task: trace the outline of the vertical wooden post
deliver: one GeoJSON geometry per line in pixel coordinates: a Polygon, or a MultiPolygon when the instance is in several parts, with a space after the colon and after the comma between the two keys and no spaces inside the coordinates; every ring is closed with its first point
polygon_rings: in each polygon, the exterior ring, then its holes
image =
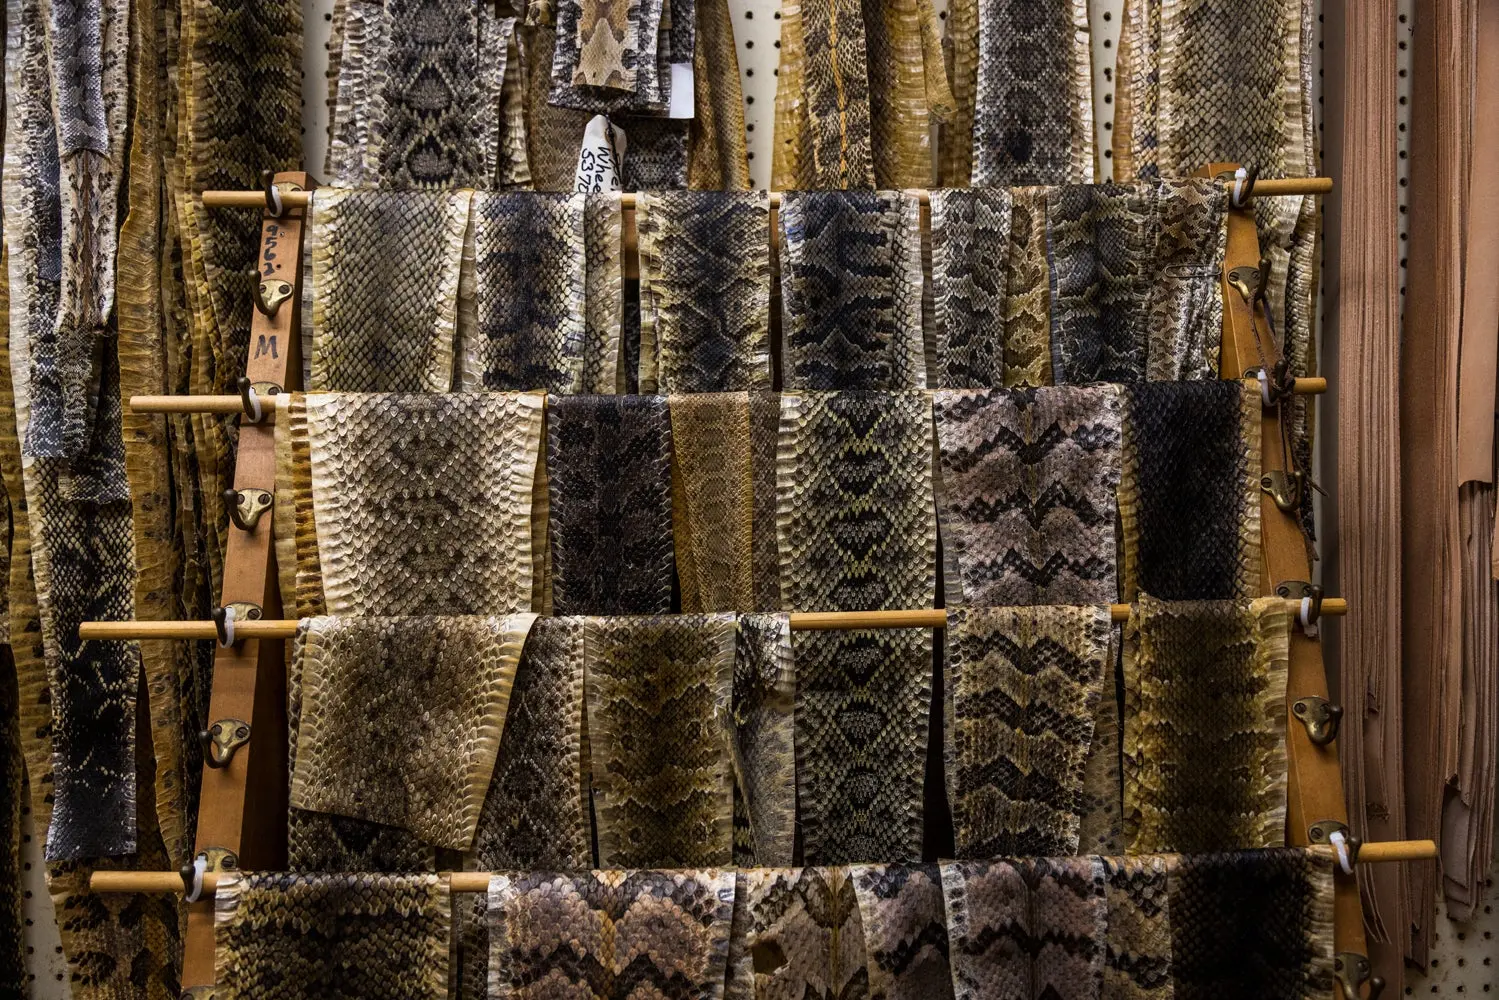
{"type": "MultiPolygon", "coordinates": [[[[250,741],[238,747],[225,767],[204,766],[195,850],[223,849],[235,853],[241,867],[265,870],[284,869],[287,802],[285,700],[285,667],[281,640],[246,640],[233,647],[220,647],[216,653],[208,719],[249,723],[250,741]]],[[[281,218],[264,215],[257,268],[272,300],[284,281],[292,291],[268,317],[257,309],[252,319],[246,376],[256,385],[264,407],[271,409],[267,386],[286,392],[299,387],[299,310],[304,208],[287,208],[281,218]]],[[[280,602],[274,563],[271,515],[268,510],[248,531],[231,525],[226,549],[220,606],[246,601],[259,606],[267,619],[280,616],[280,602]]],[[[234,479],[234,489],[275,491],[274,425],[241,421],[234,479]]],[[[184,990],[214,984],[214,910],[211,896],[189,907],[182,980],[184,990]]],[[[276,184],[309,188],[308,174],[285,171],[274,176],[276,184]]]]}

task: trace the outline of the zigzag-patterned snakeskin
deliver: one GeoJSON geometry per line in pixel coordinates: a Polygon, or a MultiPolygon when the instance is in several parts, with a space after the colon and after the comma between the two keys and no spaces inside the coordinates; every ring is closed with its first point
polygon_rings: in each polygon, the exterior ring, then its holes
{"type": "Polygon", "coordinates": [[[636,81],[636,66],[639,59],[642,0],[582,0],[577,28],[578,59],[572,79],[573,84],[634,92],[636,81]]]}
{"type": "Polygon", "coordinates": [[[664,192],[637,197],[636,216],[640,255],[641,357],[640,383],[642,392],[692,393],[771,389],[771,370],[769,334],[770,269],[768,196],[763,192],[664,192]]]}
{"type": "Polygon", "coordinates": [[[1012,196],[1008,190],[941,189],[930,192],[932,260],[931,269],[934,303],[936,369],[931,374],[931,384],[948,388],[986,388],[1004,385],[1006,316],[1011,228],[1012,196]]]}
{"type": "Polygon", "coordinates": [[[467,191],[448,194],[337,190],[316,193],[314,223],[309,238],[312,308],[303,312],[311,321],[310,387],[316,391],[379,392],[441,392],[452,388],[460,277],[471,196],[467,191]]]}
{"type": "Polygon", "coordinates": [[[732,762],[728,736],[736,640],[735,617],[724,615],[590,618],[585,623],[587,721],[600,865],[607,867],[694,867],[732,863],[732,762]]]}
{"type": "Polygon", "coordinates": [[[1123,815],[1127,849],[1132,855],[1165,851],[1195,852],[1277,846],[1284,844],[1287,776],[1285,697],[1288,671],[1289,616],[1282,599],[1270,597],[1247,601],[1163,602],[1142,594],[1133,606],[1125,631],[1124,674],[1123,815]]]}
{"type": "MultiPolygon", "coordinates": [[[[935,597],[935,519],[933,509],[931,408],[926,393],[785,393],[778,451],[778,529],[783,607],[789,610],[864,610],[931,606],[935,597]]],[[[858,630],[797,636],[797,777],[806,859],[818,864],[919,858],[922,844],[922,787],[932,666],[931,634],[925,630],[858,630]]]]}
{"type": "Polygon", "coordinates": [[[663,27],[664,0],[636,0],[634,5],[637,52],[631,53],[634,72],[633,84],[627,89],[579,85],[574,81],[581,66],[580,43],[584,17],[584,0],[554,0],[556,39],[551,65],[548,102],[556,107],[608,114],[631,112],[662,113],[669,106],[670,86],[668,28],[663,27]]]}
{"type": "Polygon", "coordinates": [[[1086,762],[1095,749],[1095,712],[1101,698],[1113,698],[1112,623],[1107,605],[1088,607],[951,609],[946,630],[946,760],[957,857],[1067,856],[1078,852],[1086,762]]]}
{"type": "Polygon", "coordinates": [[[215,968],[218,994],[233,1000],[260,1000],[273,996],[296,1000],[351,1000],[378,997],[388,1000],[444,1000],[448,996],[451,922],[450,893],[446,881],[435,875],[315,874],[253,873],[222,877],[215,896],[215,968]]]}
{"type": "Polygon", "coordinates": [[[707,869],[688,871],[603,871],[563,874],[545,872],[498,874],[491,879],[489,894],[491,956],[489,996],[498,1000],[539,1000],[559,996],[584,996],[605,1000],[656,997],[677,1000],[719,1000],[723,997],[735,900],[735,874],[731,871],[707,869]]]}
{"type": "Polygon", "coordinates": [[[1123,398],[1118,386],[1064,387],[976,391],[938,390],[934,402],[941,475],[937,498],[943,536],[947,606],[994,606],[1112,602],[1118,597],[1115,554],[1115,496],[1121,474],[1123,398]]]}
{"type": "Polygon", "coordinates": [[[1123,597],[1129,601],[1142,592],[1167,600],[1212,599],[1255,596],[1259,591],[1260,557],[1260,393],[1256,383],[1229,381],[1147,383],[1128,387],[1119,505],[1124,557],[1123,597]]]}
{"type": "Polygon", "coordinates": [[[578,396],[553,398],[548,408],[547,423],[553,607],[557,614],[663,614],[670,611],[674,568],[670,468],[672,441],[667,400],[653,396],[578,396]]]}
{"type": "Polygon", "coordinates": [[[939,865],[855,865],[848,870],[854,884],[864,933],[871,1000],[939,1000],[952,994],[948,931],[939,865]]]}
{"type": "Polygon", "coordinates": [[[803,1000],[814,997],[836,1000],[862,1000],[868,996],[869,980],[860,911],[853,881],[845,868],[751,868],[737,873],[726,1000],[803,1000]]]}
{"type": "Polygon", "coordinates": [[[1169,907],[1169,873],[1176,860],[1170,856],[1153,855],[1134,857],[1103,857],[1108,927],[1101,996],[1110,1000],[1170,1000],[1175,995],[1172,980],[1172,929],[1169,907]]]}
{"type": "Polygon", "coordinates": [[[735,779],[734,798],[734,864],[784,866],[792,862],[796,823],[795,752],[794,748],[796,673],[788,614],[752,614],[739,616],[732,698],[735,779]]]}
{"type": "Polygon", "coordinates": [[[918,198],[901,192],[819,191],[784,193],[780,209],[784,380],[786,389],[844,389],[877,390],[920,388],[926,385],[922,314],[923,281],[918,198]]]}

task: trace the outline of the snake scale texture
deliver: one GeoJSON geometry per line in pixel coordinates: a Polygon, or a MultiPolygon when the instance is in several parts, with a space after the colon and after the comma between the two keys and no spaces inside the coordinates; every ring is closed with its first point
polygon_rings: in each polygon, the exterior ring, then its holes
{"type": "Polygon", "coordinates": [[[933,287],[936,367],[931,374],[931,384],[948,388],[982,388],[1004,385],[1010,249],[1012,218],[1012,194],[1006,189],[941,189],[930,192],[931,283],[933,287]]]}
{"type": "Polygon", "coordinates": [[[855,865],[848,870],[854,885],[863,927],[870,1000],[928,1000],[951,996],[952,983],[949,961],[949,940],[940,869],[936,864],[915,865],[855,865]]]}
{"type": "Polygon", "coordinates": [[[732,691],[732,718],[734,738],[734,864],[782,866],[792,863],[796,833],[795,718],[796,668],[788,614],[743,614],[739,618],[732,691]]]}
{"type": "Polygon", "coordinates": [[[810,997],[858,1000],[868,997],[869,980],[859,902],[847,868],[750,868],[737,873],[726,1000],[799,1000],[810,997]]]}

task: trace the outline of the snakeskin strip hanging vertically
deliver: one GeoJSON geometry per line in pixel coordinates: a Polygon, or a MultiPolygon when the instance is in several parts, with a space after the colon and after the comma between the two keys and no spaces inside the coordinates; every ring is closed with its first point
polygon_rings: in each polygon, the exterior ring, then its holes
{"type": "Polygon", "coordinates": [[[309,387],[317,391],[358,392],[442,392],[452,388],[460,280],[471,193],[439,194],[337,190],[316,193],[308,249],[311,270],[310,309],[304,304],[304,322],[310,326],[309,387]]]}
{"type": "Polygon", "coordinates": [[[448,996],[451,923],[450,893],[446,880],[434,875],[317,874],[253,873],[225,875],[217,887],[215,906],[215,966],[217,991],[231,1000],[249,1000],[273,995],[291,1000],[350,1000],[379,997],[391,1000],[444,1000],[448,996]]]}
{"type": "Polygon", "coordinates": [[[864,934],[871,997],[889,1000],[941,1000],[952,995],[948,932],[940,869],[936,864],[915,865],[856,865],[849,868],[849,877],[854,883],[864,934]]]}
{"type": "Polygon", "coordinates": [[[866,998],[870,986],[859,906],[853,880],[845,868],[759,868],[743,870],[737,873],[726,1000],[758,1000],[765,996],[866,998]]]}
{"type": "Polygon", "coordinates": [[[1005,302],[1004,383],[1005,387],[1050,385],[1053,381],[1050,330],[1050,290],[1047,248],[1047,187],[1026,187],[1012,191],[1007,297],[1005,302]]]}
{"type": "Polygon", "coordinates": [[[765,390],[772,388],[769,334],[770,271],[768,198],[764,192],[664,192],[639,196],[636,209],[640,256],[641,340],[640,384],[642,392],[689,393],[765,390]]]}
{"type": "Polygon", "coordinates": [[[733,615],[694,616],[589,618],[585,625],[587,724],[600,865],[611,867],[687,867],[732,863],[732,762],[728,734],[736,639],[733,615]]]}
{"type": "Polygon", "coordinates": [[[1123,399],[1118,386],[1100,386],[978,391],[937,391],[934,402],[941,474],[937,497],[944,546],[946,605],[993,606],[1111,602],[1118,598],[1115,547],[1116,492],[1121,473],[1123,399]]]}
{"type": "Polygon", "coordinates": [[[1078,851],[1086,764],[1091,754],[1115,749],[1096,745],[1095,718],[1100,700],[1113,697],[1112,625],[1107,604],[1093,607],[988,608],[950,610],[946,632],[946,741],[947,775],[958,858],[1073,855],[1078,851]]]}
{"type": "Polygon", "coordinates": [[[868,66],[862,5],[854,0],[810,0],[799,7],[804,66],[800,89],[803,109],[795,139],[800,148],[796,187],[806,190],[874,188],[874,183],[868,66]]]}
{"type": "Polygon", "coordinates": [[[575,396],[553,398],[547,410],[547,473],[549,489],[553,606],[557,614],[663,614],[670,611],[674,562],[670,470],[672,439],[667,400],[653,396],[575,396]]]}
{"type": "Polygon", "coordinates": [[[498,1000],[536,1000],[561,995],[617,1000],[648,996],[717,1000],[723,996],[735,899],[735,873],[725,870],[708,869],[671,872],[614,870],[567,874],[544,872],[497,874],[490,880],[488,908],[491,946],[489,996],[498,1000]]]}
{"type": "Polygon", "coordinates": [[[944,64],[938,19],[931,0],[865,0],[862,6],[868,80],[874,186],[881,188],[928,188],[935,185],[932,147],[933,121],[947,121],[955,107],[944,64]]]}
{"type": "Polygon", "coordinates": [[[626,0],[555,0],[556,41],[551,66],[548,102],[557,107],[609,114],[632,111],[663,114],[669,106],[671,85],[669,27],[663,20],[667,0],[632,0],[626,13],[626,0]],[[581,84],[577,79],[590,55],[580,50],[587,19],[602,6],[616,6],[630,17],[635,50],[618,54],[629,60],[634,79],[629,87],[604,87],[581,84]]]}
{"type": "Polygon", "coordinates": [[[923,280],[918,198],[903,192],[786,192],[780,208],[783,369],[786,389],[849,389],[878,390],[920,388],[927,384],[922,315],[923,280]]]}
{"type": "Polygon", "coordinates": [[[936,368],[929,374],[932,385],[948,388],[986,388],[1004,385],[1008,278],[1011,232],[1012,196],[1008,190],[941,189],[930,192],[932,259],[931,274],[934,303],[936,368]]]}
{"type": "Polygon", "coordinates": [[[1220,284],[1227,239],[1228,192],[1218,183],[1204,179],[1174,179],[1160,182],[1157,193],[1155,252],[1149,259],[1154,273],[1148,292],[1146,377],[1153,381],[1186,381],[1218,378],[1224,304],[1220,284]]]}
{"type": "Polygon", "coordinates": [[[734,796],[734,856],[736,865],[788,866],[793,858],[796,821],[795,753],[794,748],[796,675],[789,616],[785,614],[740,615],[732,695],[735,781],[734,796]]]}
{"type": "Polygon", "coordinates": [[[1270,597],[1247,601],[1163,602],[1142,594],[1133,606],[1125,634],[1124,672],[1125,724],[1123,753],[1124,831],[1129,853],[1190,852],[1278,846],[1284,843],[1287,775],[1285,697],[1288,665],[1289,619],[1283,599],[1270,597]]]}
{"type": "Polygon", "coordinates": [[[1124,461],[1119,496],[1124,558],[1123,597],[1129,601],[1142,592],[1167,600],[1210,599],[1255,596],[1259,591],[1260,557],[1260,393],[1257,385],[1234,381],[1184,383],[1147,383],[1128,387],[1124,429],[1124,461]]]}

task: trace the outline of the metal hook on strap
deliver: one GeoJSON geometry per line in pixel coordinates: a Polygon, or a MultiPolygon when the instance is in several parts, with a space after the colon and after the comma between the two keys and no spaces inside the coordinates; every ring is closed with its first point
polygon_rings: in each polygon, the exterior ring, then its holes
{"type": "MultiPolygon", "coordinates": [[[[260,279],[252,287],[255,309],[263,315],[273,319],[282,304],[290,298],[293,290],[291,283],[282,279],[260,279]]],[[[256,277],[260,278],[259,272],[254,272],[256,277]]]]}
{"type": "Polygon", "coordinates": [[[1312,844],[1323,844],[1333,847],[1337,854],[1340,867],[1345,874],[1352,874],[1354,870],[1362,844],[1361,838],[1352,835],[1349,826],[1341,821],[1323,820],[1312,824],[1308,830],[1308,841],[1312,844]]]}
{"type": "Polygon", "coordinates": [[[270,170],[262,170],[261,177],[266,201],[265,210],[267,214],[273,218],[279,218],[284,214],[285,208],[283,200],[274,179],[274,172],[270,170]]]}
{"type": "Polygon", "coordinates": [[[228,766],[238,748],[249,742],[251,733],[250,724],[242,720],[230,718],[215,721],[209,728],[200,731],[199,737],[207,767],[221,769],[228,766]]]}
{"type": "Polygon", "coordinates": [[[272,508],[274,497],[271,491],[259,488],[231,489],[224,490],[223,496],[232,524],[241,530],[249,532],[254,530],[262,516],[272,508]]]}
{"type": "Polygon", "coordinates": [[[224,647],[232,647],[238,642],[235,632],[236,621],[254,621],[262,619],[263,613],[261,606],[252,602],[232,602],[213,610],[212,617],[215,624],[219,644],[224,647]]]}
{"type": "Polygon", "coordinates": [[[244,417],[249,423],[258,424],[263,421],[265,414],[262,396],[273,396],[280,393],[282,387],[272,382],[253,382],[246,376],[241,376],[237,381],[238,392],[241,398],[244,417]]]}
{"type": "Polygon", "coordinates": [[[220,847],[211,846],[199,851],[192,860],[184,863],[179,872],[183,880],[186,893],[186,902],[191,903],[199,902],[203,890],[204,876],[208,872],[217,873],[237,871],[239,866],[238,855],[233,851],[220,847]]]}
{"type": "Polygon", "coordinates": [[[1369,1000],[1377,1000],[1385,985],[1383,977],[1373,976],[1371,963],[1365,955],[1349,952],[1340,952],[1335,957],[1334,973],[1338,981],[1343,1000],[1361,1000],[1361,988],[1366,981],[1370,984],[1369,1000]]]}
{"type": "Polygon", "coordinates": [[[1343,707],[1318,696],[1308,696],[1296,700],[1292,705],[1292,713],[1305,727],[1309,740],[1316,746],[1325,747],[1331,744],[1337,737],[1344,711],[1343,707]]]}

